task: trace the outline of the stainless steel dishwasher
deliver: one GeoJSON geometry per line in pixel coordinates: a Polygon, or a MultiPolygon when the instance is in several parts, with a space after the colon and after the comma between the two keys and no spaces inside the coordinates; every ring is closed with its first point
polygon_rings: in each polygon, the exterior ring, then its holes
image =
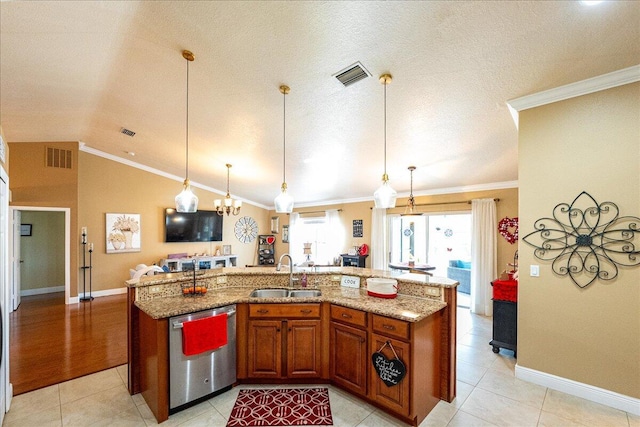
{"type": "Polygon", "coordinates": [[[169,325],[170,368],[169,379],[169,407],[171,413],[179,411],[181,407],[211,394],[230,387],[236,380],[236,305],[222,307],[170,318],[169,325]],[[182,329],[183,323],[223,314],[227,313],[227,344],[213,351],[208,351],[192,356],[183,355],[182,338],[182,329]]]}

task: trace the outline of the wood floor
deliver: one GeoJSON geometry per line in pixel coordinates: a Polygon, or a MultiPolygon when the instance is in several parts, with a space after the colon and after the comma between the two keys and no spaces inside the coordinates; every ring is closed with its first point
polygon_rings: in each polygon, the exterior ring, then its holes
{"type": "Polygon", "coordinates": [[[127,303],[126,294],[96,298],[90,302],[82,302],[68,305],[64,305],[64,293],[53,293],[22,298],[19,308],[10,314],[10,381],[13,385],[14,396],[16,395],[127,363],[127,303]]]}

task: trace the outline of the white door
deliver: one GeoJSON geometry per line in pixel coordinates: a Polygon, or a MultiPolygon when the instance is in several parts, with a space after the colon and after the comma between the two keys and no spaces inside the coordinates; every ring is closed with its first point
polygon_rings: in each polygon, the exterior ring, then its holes
{"type": "Polygon", "coordinates": [[[9,380],[9,342],[8,313],[10,288],[9,269],[9,247],[9,223],[8,178],[3,168],[0,166],[0,425],[2,424],[5,412],[8,410],[11,402],[11,394],[9,380]]]}
{"type": "Polygon", "coordinates": [[[13,210],[13,231],[12,278],[11,297],[12,311],[16,311],[20,303],[21,277],[21,265],[22,261],[20,255],[21,249],[20,245],[21,235],[20,231],[21,227],[21,211],[17,210],[13,210]]]}

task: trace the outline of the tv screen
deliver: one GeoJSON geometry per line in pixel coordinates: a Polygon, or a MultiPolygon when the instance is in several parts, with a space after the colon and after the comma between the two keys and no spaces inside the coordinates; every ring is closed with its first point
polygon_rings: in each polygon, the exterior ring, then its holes
{"type": "Polygon", "coordinates": [[[216,211],[209,211],[199,210],[194,213],[178,213],[174,208],[167,208],[165,211],[165,242],[199,242],[222,241],[223,217],[218,215],[216,211]]]}

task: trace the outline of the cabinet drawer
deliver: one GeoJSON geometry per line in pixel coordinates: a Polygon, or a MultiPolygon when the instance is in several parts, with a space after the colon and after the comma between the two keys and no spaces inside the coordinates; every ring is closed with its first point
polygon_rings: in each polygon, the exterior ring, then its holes
{"type": "Polygon", "coordinates": [[[320,304],[249,304],[249,316],[253,318],[320,318],[320,304]]]}
{"type": "Polygon", "coordinates": [[[400,339],[407,340],[409,339],[409,323],[398,319],[395,319],[373,314],[373,331],[377,333],[389,336],[396,337],[400,339]]]}
{"type": "Polygon", "coordinates": [[[331,305],[331,319],[345,323],[366,328],[367,324],[367,314],[362,311],[336,305],[331,305]]]}

